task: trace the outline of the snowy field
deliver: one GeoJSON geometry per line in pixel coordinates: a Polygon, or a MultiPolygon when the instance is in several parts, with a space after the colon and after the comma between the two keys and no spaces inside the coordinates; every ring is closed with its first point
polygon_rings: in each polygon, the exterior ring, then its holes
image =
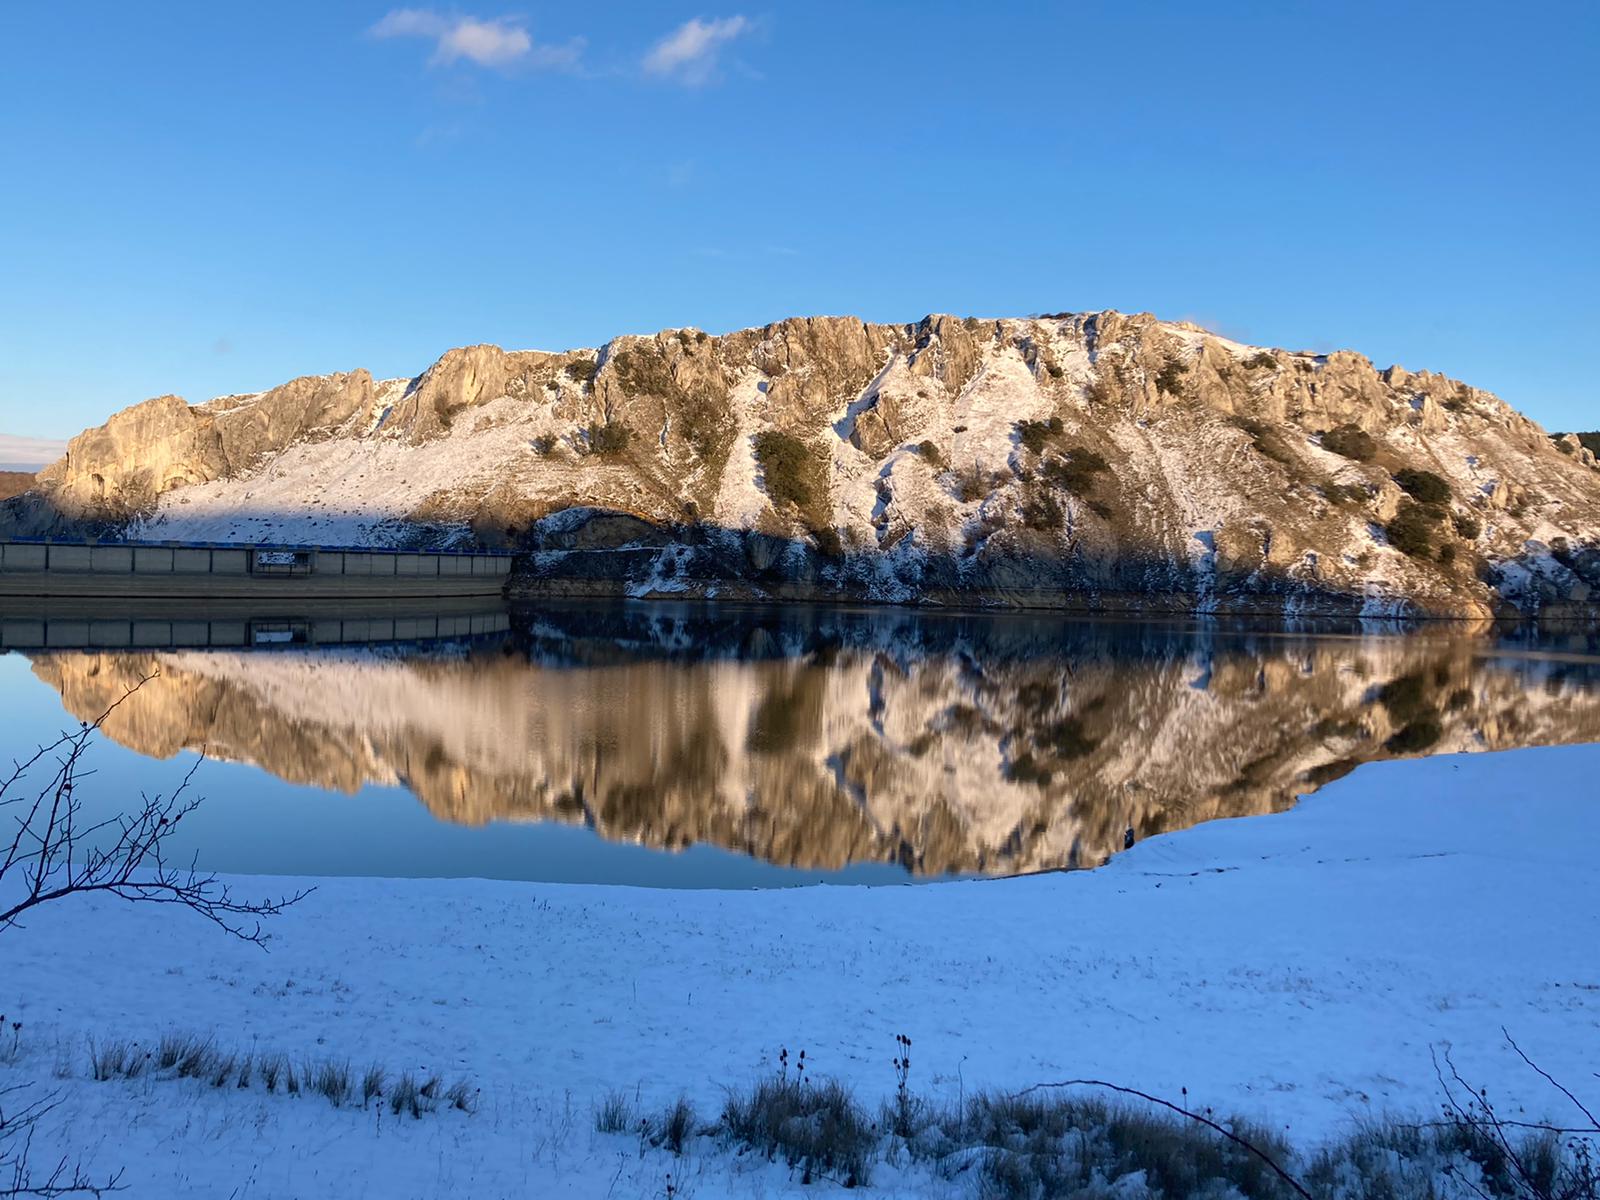
{"type": "MultiPolygon", "coordinates": [[[[914,1039],[913,1089],[932,1097],[1088,1075],[1259,1117],[1305,1143],[1336,1135],[1364,1115],[1434,1112],[1438,1096],[1429,1049],[1448,1043],[1465,1077],[1488,1086],[1502,1107],[1550,1113],[1557,1099],[1503,1044],[1502,1025],[1542,1064],[1592,1096],[1600,1063],[1600,809],[1600,745],[1366,765],[1286,814],[1212,823],[1144,843],[1099,871],[1001,881],[736,893],[450,881],[319,880],[313,897],[275,924],[269,952],[233,942],[184,912],[93,901],[59,903],[0,936],[0,1009],[7,1013],[0,1086],[32,1080],[62,1100],[35,1137],[36,1159],[71,1150],[97,1171],[125,1168],[126,1197],[664,1196],[669,1174],[680,1197],[816,1194],[783,1166],[719,1151],[703,1138],[684,1161],[594,1129],[594,1102],[613,1087],[656,1107],[683,1092],[712,1117],[727,1085],[749,1083],[786,1046],[872,1103],[892,1093],[895,1034],[914,1039]],[[412,1118],[188,1081],[91,1082],[86,1047],[90,1037],[151,1040],[172,1029],[213,1034],[221,1045],[469,1077],[482,1092],[478,1111],[412,1118]]],[[[968,1196],[972,1188],[910,1165],[875,1170],[872,1194],[968,1196]]],[[[241,888],[278,891],[279,881],[245,878],[241,888]]]]}

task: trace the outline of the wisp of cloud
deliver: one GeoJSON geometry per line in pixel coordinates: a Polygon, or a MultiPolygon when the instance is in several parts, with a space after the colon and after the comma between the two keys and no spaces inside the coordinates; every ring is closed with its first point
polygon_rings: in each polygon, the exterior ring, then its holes
{"type": "Polygon", "coordinates": [[[678,80],[689,85],[698,85],[708,81],[716,65],[719,52],[723,45],[751,31],[753,23],[741,14],[707,21],[697,17],[686,22],[656,44],[643,59],[645,73],[678,80]]]}
{"type": "Polygon", "coordinates": [[[528,31],[515,18],[503,17],[488,19],[462,15],[446,15],[432,9],[394,9],[370,28],[369,33],[378,38],[414,37],[432,40],[436,44],[429,65],[451,65],[464,60],[481,66],[504,67],[520,62],[537,67],[553,68],[574,66],[583,44],[575,40],[560,46],[536,45],[528,31]]]}

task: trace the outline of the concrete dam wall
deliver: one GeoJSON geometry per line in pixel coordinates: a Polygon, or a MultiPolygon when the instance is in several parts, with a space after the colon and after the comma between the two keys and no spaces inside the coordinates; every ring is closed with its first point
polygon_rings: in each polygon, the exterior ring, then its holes
{"type": "Polygon", "coordinates": [[[489,551],[434,551],[258,545],[252,546],[188,543],[85,543],[42,541],[0,541],[0,596],[265,598],[370,597],[493,595],[503,592],[511,570],[512,555],[489,551]]]}

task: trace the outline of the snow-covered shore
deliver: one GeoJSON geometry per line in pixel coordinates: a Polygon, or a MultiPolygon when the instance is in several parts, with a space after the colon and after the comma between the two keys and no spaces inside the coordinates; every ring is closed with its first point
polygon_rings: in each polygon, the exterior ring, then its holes
{"type": "MultiPolygon", "coordinates": [[[[229,941],[185,913],[95,901],[60,903],[0,936],[0,1011],[23,1023],[13,1063],[0,1056],[0,1085],[34,1079],[63,1100],[36,1137],[36,1157],[69,1147],[95,1169],[125,1168],[128,1196],[660,1195],[667,1171],[698,1196],[799,1193],[783,1167],[702,1153],[685,1164],[593,1130],[592,1103],[617,1087],[655,1106],[685,1091],[707,1115],[787,1047],[872,1102],[893,1092],[894,1035],[914,1038],[913,1088],[936,1097],[1076,1076],[1101,1077],[1284,1125],[1297,1142],[1333,1136],[1361,1115],[1432,1111],[1438,1098],[1429,1048],[1448,1043],[1464,1076],[1489,1087],[1502,1105],[1545,1113],[1558,1099],[1503,1045],[1502,1025],[1544,1066],[1581,1084],[1600,1068],[1600,810],[1595,791],[1600,745],[1366,765],[1283,815],[1215,822],[1142,844],[1098,871],[983,882],[730,893],[453,881],[323,880],[301,906],[274,924],[270,953],[229,941]],[[92,1082],[84,1077],[87,1038],[152,1039],[171,1029],[213,1034],[221,1045],[468,1076],[483,1090],[479,1112],[397,1121],[388,1114],[178,1081],[92,1082]]],[[[911,1167],[874,1176],[882,1194],[964,1193],[911,1167]]],[[[245,878],[240,889],[279,890],[277,880],[245,878]]]]}

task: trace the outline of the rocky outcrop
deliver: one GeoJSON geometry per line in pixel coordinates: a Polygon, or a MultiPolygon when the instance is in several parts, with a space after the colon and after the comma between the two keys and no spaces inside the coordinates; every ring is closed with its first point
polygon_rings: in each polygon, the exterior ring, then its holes
{"type": "Polygon", "coordinates": [[[292,781],[351,793],[366,784],[405,786],[442,820],[476,825],[495,820],[549,820],[588,825],[609,838],[669,849],[706,842],[783,864],[826,869],[864,861],[895,862],[918,874],[1015,872],[1097,864],[1118,849],[1129,826],[1141,837],[1215,818],[1277,811],[1363,762],[1414,755],[1593,741],[1600,737],[1600,683],[1590,658],[1547,643],[1535,657],[1470,638],[1323,639],[1233,632],[1193,635],[1148,623],[1064,623],[1036,617],[918,617],[798,608],[759,614],[634,608],[543,608],[523,619],[513,654],[509,645],[412,656],[342,652],[38,654],[33,668],[80,718],[98,717],[139,678],[148,681],[106,719],[107,735],[145,754],[165,757],[187,748],[254,764],[292,781]]]}
{"type": "Polygon", "coordinates": [[[505,395],[527,395],[537,384],[539,367],[554,356],[538,353],[507,353],[494,346],[480,345],[451,350],[408,386],[391,411],[381,419],[392,423],[392,429],[413,443],[422,443],[443,435],[451,427],[458,413],[505,395]]]}
{"type": "Polygon", "coordinates": [[[352,419],[372,408],[374,392],[370,373],[360,370],[349,374],[299,378],[259,395],[223,397],[193,408],[172,394],[151,399],[114,414],[105,424],[71,439],[64,457],[37,474],[37,485],[65,519],[107,524],[130,523],[153,514],[162,496],[198,484],[247,475],[271,455],[292,444],[323,439],[348,431],[352,419]]]}
{"type": "Polygon", "coordinates": [[[1561,451],[1574,457],[1587,466],[1596,466],[1596,451],[1600,449],[1600,432],[1589,433],[1569,433],[1552,435],[1561,451]]]}
{"type": "Polygon", "coordinates": [[[720,336],[680,329],[560,354],[476,346],[452,350],[416,379],[375,382],[364,372],[296,380],[272,391],[189,406],[171,396],[143,402],[76,438],[29,498],[6,506],[0,528],[24,533],[95,530],[127,536],[330,543],[481,541],[529,550],[522,586],[530,592],[723,595],[1369,615],[1588,615],[1600,584],[1585,555],[1600,547],[1600,469],[1581,438],[1556,441],[1494,396],[1440,375],[1375,365],[1351,351],[1320,354],[1251,347],[1146,314],[1099,312],[1002,321],[933,316],[911,325],[870,324],[851,318],[799,318],[720,336]],[[1424,502],[1411,494],[1423,473],[1445,489],[1424,502]]]}

